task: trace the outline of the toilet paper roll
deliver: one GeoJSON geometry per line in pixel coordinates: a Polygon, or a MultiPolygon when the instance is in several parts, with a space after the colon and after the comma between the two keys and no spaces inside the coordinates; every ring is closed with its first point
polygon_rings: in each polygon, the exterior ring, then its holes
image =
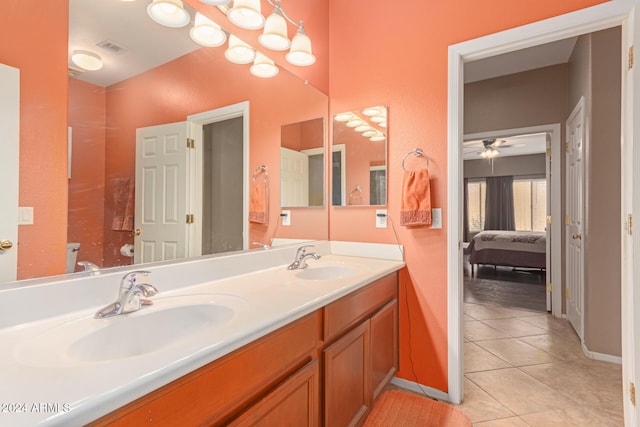
{"type": "Polygon", "coordinates": [[[124,244],[120,249],[120,253],[124,256],[129,257],[133,257],[134,253],[134,246],[131,244],[124,244]]]}

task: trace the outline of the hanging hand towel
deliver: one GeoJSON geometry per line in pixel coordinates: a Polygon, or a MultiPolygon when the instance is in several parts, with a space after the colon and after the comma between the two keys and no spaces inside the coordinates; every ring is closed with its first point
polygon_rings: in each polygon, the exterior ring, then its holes
{"type": "Polygon", "coordinates": [[[408,170],[404,172],[403,178],[401,216],[400,222],[402,226],[418,226],[431,225],[431,210],[430,187],[429,174],[428,169],[422,169],[420,170],[408,170]]]}
{"type": "Polygon", "coordinates": [[[250,195],[249,220],[250,222],[262,224],[268,224],[268,180],[266,179],[258,181],[254,178],[251,182],[250,195]]]}

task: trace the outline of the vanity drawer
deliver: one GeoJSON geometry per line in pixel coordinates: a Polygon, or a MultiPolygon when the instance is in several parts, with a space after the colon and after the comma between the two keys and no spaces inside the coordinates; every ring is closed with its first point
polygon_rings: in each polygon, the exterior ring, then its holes
{"type": "Polygon", "coordinates": [[[328,343],[340,334],[358,323],[393,299],[397,298],[398,274],[394,272],[326,306],[324,310],[324,342],[328,343]]]}
{"type": "Polygon", "coordinates": [[[126,426],[151,424],[158,425],[221,425],[228,421],[230,417],[242,410],[266,393],[302,366],[316,357],[319,338],[319,312],[314,312],[198,370],[179,379],[96,421],[91,425],[115,425],[126,426]]]}

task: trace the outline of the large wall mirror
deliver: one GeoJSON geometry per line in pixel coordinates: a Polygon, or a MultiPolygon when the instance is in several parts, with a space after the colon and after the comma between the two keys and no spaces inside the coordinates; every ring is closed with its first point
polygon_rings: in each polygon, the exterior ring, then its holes
{"type": "Polygon", "coordinates": [[[332,191],[332,206],[386,205],[387,199],[387,107],[383,106],[373,106],[365,108],[336,114],[333,118],[333,137],[331,157],[332,191]]]}
{"type": "MultiPolygon", "coordinates": [[[[271,221],[267,224],[249,224],[250,239],[269,242],[275,235],[280,202],[279,183],[281,127],[288,124],[312,122],[323,126],[328,114],[328,97],[282,67],[273,78],[259,78],[249,73],[250,64],[241,65],[229,62],[225,57],[226,44],[219,47],[202,47],[191,40],[188,28],[166,28],[152,21],[145,10],[150,2],[131,2],[107,0],[70,0],[69,51],[91,49],[102,57],[104,67],[96,72],[69,70],[69,123],[71,139],[71,163],[69,183],[68,250],[75,252],[77,261],[88,261],[102,268],[129,265],[135,261],[122,249],[134,243],[136,226],[128,224],[134,214],[128,206],[137,195],[130,194],[136,175],[136,130],[161,125],[186,121],[188,117],[242,103],[248,103],[247,127],[248,149],[244,154],[246,168],[240,179],[250,180],[252,170],[261,165],[267,165],[272,182],[270,197],[271,221]],[[130,58],[128,68],[121,68],[119,59],[130,58]],[[105,32],[98,40],[93,39],[95,29],[105,32]]],[[[208,178],[221,188],[238,179],[238,174],[223,173],[216,178],[208,173],[208,178]]],[[[287,238],[308,238],[303,229],[292,231],[290,226],[287,238]]],[[[318,150],[324,150],[324,131],[316,142],[318,150]]],[[[18,279],[30,279],[38,276],[27,271],[18,279]]],[[[38,262],[26,259],[28,255],[18,252],[25,264],[38,262]]],[[[77,272],[83,269],[72,263],[66,269],[77,272]]],[[[184,4],[194,22],[195,11],[184,4]]],[[[328,224],[328,214],[323,212],[323,221],[328,224]]]]}
{"type": "Polygon", "coordinates": [[[281,129],[280,169],[281,177],[281,207],[324,207],[325,196],[324,189],[325,164],[324,157],[324,118],[316,118],[310,120],[284,125],[281,129]]]}

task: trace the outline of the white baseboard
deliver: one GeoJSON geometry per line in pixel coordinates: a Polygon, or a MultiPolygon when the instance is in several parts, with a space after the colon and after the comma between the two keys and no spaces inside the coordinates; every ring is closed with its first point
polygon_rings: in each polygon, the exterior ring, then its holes
{"type": "Polygon", "coordinates": [[[595,360],[602,361],[619,364],[622,364],[622,358],[619,356],[610,355],[591,351],[582,343],[582,349],[585,355],[590,358],[595,360]]]}
{"type": "Polygon", "coordinates": [[[449,402],[449,397],[448,393],[411,381],[395,377],[391,380],[392,384],[401,388],[420,394],[426,395],[431,398],[441,401],[449,402]]]}

